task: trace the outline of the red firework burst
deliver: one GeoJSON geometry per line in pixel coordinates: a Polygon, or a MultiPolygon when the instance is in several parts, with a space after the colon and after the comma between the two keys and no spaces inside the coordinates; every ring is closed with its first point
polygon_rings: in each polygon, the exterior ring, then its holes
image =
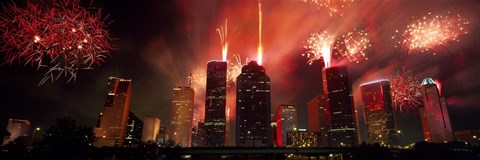
{"type": "Polygon", "coordinates": [[[65,77],[70,76],[69,81],[76,78],[77,72],[82,69],[91,69],[93,65],[100,65],[109,54],[115,49],[110,44],[111,39],[107,29],[106,24],[101,17],[101,10],[90,11],[84,8],[79,5],[80,0],[59,0],[53,2],[53,7],[45,7],[40,5],[27,2],[27,8],[20,8],[13,4],[5,8],[4,12],[0,16],[0,24],[2,43],[0,50],[4,55],[6,61],[2,64],[11,64],[17,62],[24,65],[30,65],[39,69],[44,68],[48,68],[39,84],[42,84],[50,79],[53,81],[57,79],[63,74],[65,77]]]}
{"type": "Polygon", "coordinates": [[[394,75],[390,77],[391,89],[392,98],[394,107],[400,111],[402,112],[406,111],[410,111],[416,109],[421,104],[422,104],[420,88],[420,81],[408,71],[401,72],[399,71],[394,75]]]}

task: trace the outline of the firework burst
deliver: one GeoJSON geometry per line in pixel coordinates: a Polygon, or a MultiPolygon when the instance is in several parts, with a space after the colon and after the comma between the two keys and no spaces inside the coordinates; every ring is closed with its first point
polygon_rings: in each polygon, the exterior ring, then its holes
{"type": "Polygon", "coordinates": [[[71,77],[67,81],[75,80],[78,71],[84,69],[92,69],[92,66],[101,64],[114,49],[109,42],[111,39],[102,18],[100,10],[90,11],[78,5],[80,0],[61,0],[53,2],[53,7],[43,7],[37,4],[27,3],[27,8],[19,8],[15,4],[5,7],[5,11],[0,17],[0,24],[2,43],[0,50],[4,54],[5,60],[4,64],[11,64],[17,62],[24,65],[30,65],[39,69],[44,68],[48,68],[44,74],[44,78],[40,81],[39,86],[49,80],[54,81],[62,75],[71,77]]]}
{"type": "Polygon", "coordinates": [[[447,16],[437,15],[433,15],[430,13],[414,21],[406,27],[406,29],[403,34],[403,40],[397,43],[405,46],[409,51],[409,53],[416,52],[414,51],[426,52],[440,46],[445,45],[449,42],[455,41],[459,41],[459,36],[467,34],[466,26],[470,23],[464,18],[459,15],[453,16],[448,12],[447,16]]]}
{"type": "Polygon", "coordinates": [[[325,32],[311,34],[309,39],[307,41],[307,46],[303,47],[310,50],[306,53],[307,58],[309,58],[308,63],[311,64],[316,60],[322,59],[324,60],[325,68],[327,68],[330,66],[331,56],[331,50],[334,39],[327,31],[323,31],[325,32]]]}
{"type": "Polygon", "coordinates": [[[335,48],[339,50],[339,52],[351,62],[355,62],[358,63],[362,60],[369,60],[366,56],[366,50],[371,46],[370,41],[370,39],[367,33],[362,30],[358,31],[354,30],[353,32],[349,32],[345,34],[340,37],[339,38],[336,44],[335,48]]]}
{"type": "Polygon", "coordinates": [[[394,107],[402,112],[406,111],[410,111],[416,109],[422,102],[421,103],[420,81],[408,71],[404,71],[402,72],[400,71],[390,77],[391,89],[392,98],[394,107]]]}
{"type": "Polygon", "coordinates": [[[301,0],[302,2],[309,3],[316,5],[318,9],[324,8],[327,9],[330,16],[337,15],[343,16],[343,10],[347,7],[351,5],[354,1],[355,0],[301,0]]]}
{"type": "Polygon", "coordinates": [[[235,83],[236,83],[236,78],[241,74],[242,68],[244,65],[242,63],[240,55],[236,54],[234,54],[233,59],[234,57],[234,61],[230,61],[227,73],[227,81],[230,82],[226,84],[235,83]]]}

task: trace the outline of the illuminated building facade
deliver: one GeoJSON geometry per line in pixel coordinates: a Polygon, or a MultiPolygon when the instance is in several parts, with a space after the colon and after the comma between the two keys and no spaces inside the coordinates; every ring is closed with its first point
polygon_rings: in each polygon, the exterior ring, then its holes
{"type": "Polygon", "coordinates": [[[276,120],[277,128],[276,126],[277,131],[276,132],[277,136],[276,145],[279,146],[284,146],[287,142],[287,132],[296,131],[297,129],[297,107],[294,105],[290,105],[282,104],[278,106],[277,105],[276,114],[276,120]]]}
{"type": "Polygon", "coordinates": [[[398,143],[397,133],[394,116],[391,93],[390,88],[390,84],[389,80],[379,80],[359,85],[360,86],[364,111],[365,123],[366,123],[367,139],[368,143],[374,144],[375,143],[387,145],[397,145],[398,143]]]}
{"type": "Polygon", "coordinates": [[[270,85],[270,79],[265,72],[265,68],[263,66],[259,66],[256,61],[250,61],[247,65],[243,66],[241,74],[237,77],[236,110],[236,146],[272,146],[271,125],[271,116],[270,85]]]}
{"type": "Polygon", "coordinates": [[[30,123],[28,120],[14,119],[9,119],[6,130],[10,133],[10,136],[1,137],[3,138],[3,145],[5,145],[14,140],[20,137],[27,137],[30,131],[31,127],[30,123]]]}
{"type": "Polygon", "coordinates": [[[183,147],[190,147],[192,139],[191,140],[192,134],[193,119],[194,99],[194,90],[189,87],[177,87],[173,88],[172,109],[170,126],[169,131],[169,136],[178,144],[183,147]]]}
{"type": "Polygon", "coordinates": [[[115,147],[123,146],[125,138],[127,128],[127,123],[130,110],[130,106],[132,89],[132,81],[130,80],[113,77],[109,77],[108,81],[106,102],[105,103],[99,119],[101,119],[98,127],[94,129],[95,134],[97,139],[96,138],[95,146],[99,147],[104,146],[115,147]]]}
{"type": "Polygon", "coordinates": [[[308,109],[307,107],[308,113],[308,127],[309,131],[315,132],[319,132],[320,134],[320,147],[328,147],[328,132],[329,128],[328,119],[327,103],[327,99],[325,94],[319,94],[307,103],[308,109]]]}
{"type": "Polygon", "coordinates": [[[287,136],[286,147],[322,147],[321,144],[321,136],[320,132],[316,132],[308,131],[305,129],[299,129],[296,131],[291,131],[287,132],[287,136]]]}
{"type": "Polygon", "coordinates": [[[123,146],[126,147],[137,147],[141,144],[142,140],[143,124],[143,123],[133,112],[129,112],[128,120],[127,123],[126,128],[126,132],[125,141],[123,146]]]}
{"type": "Polygon", "coordinates": [[[328,133],[329,145],[330,147],[347,146],[353,146],[358,144],[358,140],[357,131],[355,112],[353,102],[353,96],[350,82],[348,76],[348,70],[346,66],[335,66],[333,67],[325,68],[322,72],[324,93],[325,93],[327,97],[328,123],[330,127],[328,133]]]}
{"type": "Polygon", "coordinates": [[[424,134],[426,141],[436,143],[442,143],[454,140],[453,133],[451,126],[450,120],[447,107],[447,103],[444,97],[440,97],[440,93],[434,81],[430,78],[427,78],[422,81],[421,88],[422,95],[424,107],[420,108],[420,112],[424,134]]]}
{"type": "Polygon", "coordinates": [[[226,86],[227,66],[227,62],[223,61],[210,61],[207,65],[207,77],[206,88],[205,111],[205,116],[206,142],[206,146],[213,147],[218,147],[225,146],[226,134],[225,130],[226,128],[226,86]]]}
{"type": "Polygon", "coordinates": [[[158,117],[150,116],[146,116],[145,118],[144,116],[143,124],[142,141],[145,142],[155,143],[156,144],[159,137],[157,136],[159,136],[161,121],[158,117]]]}

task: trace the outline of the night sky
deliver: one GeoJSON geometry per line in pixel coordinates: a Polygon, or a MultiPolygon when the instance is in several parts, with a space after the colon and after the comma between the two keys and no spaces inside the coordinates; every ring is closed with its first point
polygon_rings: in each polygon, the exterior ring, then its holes
{"type": "MultiPolygon", "coordinates": [[[[431,77],[443,81],[443,93],[447,98],[450,116],[454,130],[480,128],[480,73],[480,21],[480,3],[475,0],[404,0],[392,1],[370,0],[359,0],[353,3],[343,11],[343,16],[330,16],[324,8],[319,9],[316,5],[292,0],[263,0],[262,4],[263,10],[263,40],[264,56],[263,65],[271,78],[272,88],[272,110],[281,103],[298,104],[299,128],[307,128],[306,103],[323,90],[321,73],[323,66],[322,61],[316,61],[311,65],[306,64],[307,58],[302,56],[309,34],[328,30],[337,36],[357,28],[363,28],[371,37],[372,46],[367,53],[368,60],[357,64],[334,59],[333,64],[348,64],[350,78],[353,88],[356,108],[362,113],[359,85],[366,82],[391,76],[395,71],[405,68],[421,79],[431,77]],[[408,53],[403,47],[395,47],[397,41],[390,37],[397,35],[396,30],[403,31],[412,20],[412,16],[421,17],[430,12],[434,14],[458,13],[470,22],[466,28],[469,33],[458,37],[459,41],[448,42],[426,53],[408,53]]],[[[140,119],[147,115],[160,116],[163,125],[169,122],[172,88],[176,86],[186,85],[186,77],[195,69],[206,68],[207,61],[221,59],[221,47],[219,38],[215,30],[228,19],[230,49],[228,59],[232,61],[234,53],[240,55],[244,64],[247,57],[251,60],[256,58],[258,39],[258,0],[217,1],[213,0],[181,0],[177,1],[163,0],[116,1],[112,0],[93,1],[93,6],[103,8],[102,13],[110,17],[106,20],[113,21],[108,27],[112,36],[119,39],[111,42],[118,49],[101,66],[95,66],[93,70],[80,71],[76,80],[68,83],[63,79],[37,86],[38,82],[43,78],[43,70],[15,64],[0,66],[0,124],[5,126],[8,118],[28,119],[34,127],[48,128],[58,118],[65,116],[73,116],[82,125],[94,126],[105,101],[107,77],[114,76],[133,80],[133,93],[131,109],[140,119]]],[[[412,143],[423,139],[420,118],[414,110],[408,113],[396,113],[397,128],[404,131],[407,142],[412,143]]],[[[203,106],[202,94],[195,98],[198,107],[203,106]]],[[[2,1],[2,5],[7,5],[10,1],[2,1]]]]}

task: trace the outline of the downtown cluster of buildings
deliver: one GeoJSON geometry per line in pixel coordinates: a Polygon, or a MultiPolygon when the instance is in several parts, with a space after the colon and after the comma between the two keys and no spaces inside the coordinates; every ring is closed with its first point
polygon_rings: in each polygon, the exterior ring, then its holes
{"type": "MultiPolygon", "coordinates": [[[[128,147],[133,147],[144,142],[149,142],[164,145],[168,143],[184,147],[216,147],[229,146],[252,147],[337,147],[358,145],[360,140],[358,117],[353,102],[352,86],[348,77],[348,70],[346,66],[336,66],[323,69],[323,92],[308,102],[308,129],[297,128],[297,106],[292,104],[282,104],[277,106],[275,113],[271,114],[271,100],[270,79],[263,66],[258,65],[256,61],[250,61],[247,65],[243,66],[241,74],[237,77],[236,88],[235,125],[234,129],[229,129],[230,120],[226,117],[227,67],[227,61],[210,61],[207,65],[207,73],[205,107],[205,118],[194,125],[193,116],[195,91],[187,86],[172,88],[172,105],[170,117],[166,124],[162,124],[158,117],[150,116],[144,117],[142,121],[130,111],[132,91],[132,80],[110,77],[108,81],[106,100],[102,111],[99,115],[98,121],[94,130],[96,138],[95,146],[128,147]],[[229,141],[230,136],[234,136],[234,141],[229,141]]],[[[384,79],[366,83],[360,85],[367,135],[367,143],[376,143],[388,146],[399,146],[399,135],[404,135],[396,127],[389,80],[384,79]]],[[[455,139],[471,142],[479,142],[480,136],[477,130],[460,131],[454,136],[451,125],[445,98],[440,96],[438,87],[432,79],[426,77],[421,84],[423,106],[419,110],[425,138],[427,142],[442,143],[455,139]]],[[[11,119],[6,129],[12,134],[4,139],[4,144],[20,136],[28,136],[31,124],[26,120],[11,119]]]]}

